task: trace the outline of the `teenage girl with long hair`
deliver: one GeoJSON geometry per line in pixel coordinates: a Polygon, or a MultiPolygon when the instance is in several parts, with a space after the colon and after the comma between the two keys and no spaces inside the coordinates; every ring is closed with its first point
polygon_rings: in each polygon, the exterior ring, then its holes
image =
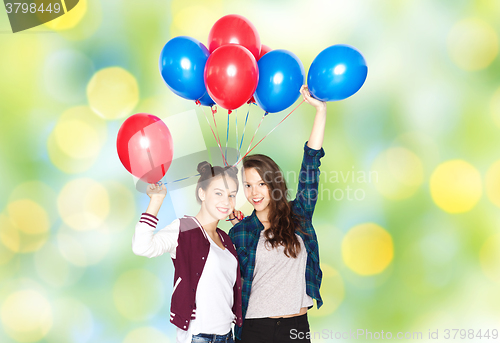
{"type": "Polygon", "coordinates": [[[207,162],[203,162],[198,165],[199,178],[196,190],[196,197],[201,206],[197,215],[193,217],[183,216],[154,234],[158,222],[157,215],[167,192],[165,185],[149,184],[147,193],[150,198],[149,206],[136,225],[131,247],[135,254],[152,258],[168,252],[171,256],[175,267],[174,284],[171,303],[170,321],[177,327],[177,343],[233,343],[231,323],[241,326],[241,282],[236,251],[228,235],[217,227],[219,220],[225,219],[233,211],[238,188],[237,171],[236,167],[213,167],[207,162]]]}
{"type": "Polygon", "coordinates": [[[248,156],[244,158],[242,171],[244,191],[247,199],[254,207],[253,213],[241,221],[237,219],[242,214],[237,211],[230,218],[235,226],[228,232],[237,250],[243,280],[242,289],[242,315],[244,319],[242,327],[235,327],[236,342],[256,343],[308,342],[309,325],[307,317],[307,310],[312,307],[315,298],[318,309],[322,304],[319,290],[322,277],[319,261],[318,241],[312,223],[312,218],[318,194],[318,189],[320,158],[325,155],[322,147],[326,120],[326,103],[312,98],[307,87],[303,86],[300,91],[305,101],[315,107],[316,114],[309,140],[305,144],[301,169],[298,178],[299,183],[296,197],[292,202],[287,199],[288,191],[282,171],[270,157],[258,154],[248,156]]]}

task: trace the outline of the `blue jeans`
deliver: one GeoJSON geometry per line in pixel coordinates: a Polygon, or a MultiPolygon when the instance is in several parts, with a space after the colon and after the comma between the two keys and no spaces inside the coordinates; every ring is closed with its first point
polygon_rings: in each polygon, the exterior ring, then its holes
{"type": "Polygon", "coordinates": [[[232,331],[229,331],[227,334],[223,335],[208,334],[202,333],[195,335],[192,336],[192,343],[234,343],[233,337],[232,335],[232,331]]]}

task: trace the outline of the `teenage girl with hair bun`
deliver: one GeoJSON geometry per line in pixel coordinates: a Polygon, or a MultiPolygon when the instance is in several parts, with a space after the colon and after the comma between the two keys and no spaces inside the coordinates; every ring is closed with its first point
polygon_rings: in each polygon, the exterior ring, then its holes
{"type": "Polygon", "coordinates": [[[170,320],[177,328],[176,343],[234,343],[231,328],[232,322],[241,327],[241,283],[239,266],[236,251],[228,235],[217,227],[219,220],[225,219],[234,210],[236,194],[238,190],[237,168],[233,167],[213,167],[207,162],[202,162],[197,166],[200,177],[197,184],[195,196],[201,207],[196,217],[186,216],[175,220],[164,228],[155,233],[156,226],[158,222],[157,215],[167,192],[165,185],[149,184],[147,191],[150,201],[148,208],[142,215],[135,228],[135,233],[132,240],[132,249],[135,254],[152,258],[168,252],[172,258],[175,269],[173,290],[171,302],[170,320]]]}

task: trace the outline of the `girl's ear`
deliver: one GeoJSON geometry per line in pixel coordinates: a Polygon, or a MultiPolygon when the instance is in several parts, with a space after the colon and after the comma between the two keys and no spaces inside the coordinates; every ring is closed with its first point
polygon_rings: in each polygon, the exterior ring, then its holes
{"type": "Polygon", "coordinates": [[[198,190],[198,195],[200,199],[202,202],[205,201],[205,191],[200,187],[198,190]]]}

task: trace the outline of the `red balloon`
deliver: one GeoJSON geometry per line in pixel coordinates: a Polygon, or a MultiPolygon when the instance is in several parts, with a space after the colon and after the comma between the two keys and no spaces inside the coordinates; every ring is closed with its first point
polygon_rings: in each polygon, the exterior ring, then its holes
{"type": "Polygon", "coordinates": [[[230,44],[238,44],[248,49],[253,54],[256,61],[259,57],[261,49],[261,44],[259,35],[254,25],[246,18],[240,15],[230,14],[232,15],[227,15],[219,19],[213,26],[210,31],[208,39],[208,46],[210,53],[216,50],[218,47],[230,44]]]}
{"type": "Polygon", "coordinates": [[[256,60],[250,52],[245,48],[239,45],[232,44],[219,47],[209,57],[206,64],[204,77],[207,90],[210,96],[217,104],[226,109],[233,110],[246,103],[255,92],[258,82],[258,68],[256,60]]]}
{"type": "Polygon", "coordinates": [[[173,141],[169,130],[165,123],[159,118],[153,115],[144,113],[139,113],[131,116],[122,124],[118,132],[117,139],[117,150],[120,161],[129,172],[143,181],[149,183],[155,183],[162,179],[171,164],[173,155],[173,141]]]}
{"type": "Polygon", "coordinates": [[[268,46],[263,44],[261,46],[261,51],[258,59],[256,60],[261,60],[259,59],[263,57],[261,56],[263,56],[267,53],[273,50],[268,46]]]}

